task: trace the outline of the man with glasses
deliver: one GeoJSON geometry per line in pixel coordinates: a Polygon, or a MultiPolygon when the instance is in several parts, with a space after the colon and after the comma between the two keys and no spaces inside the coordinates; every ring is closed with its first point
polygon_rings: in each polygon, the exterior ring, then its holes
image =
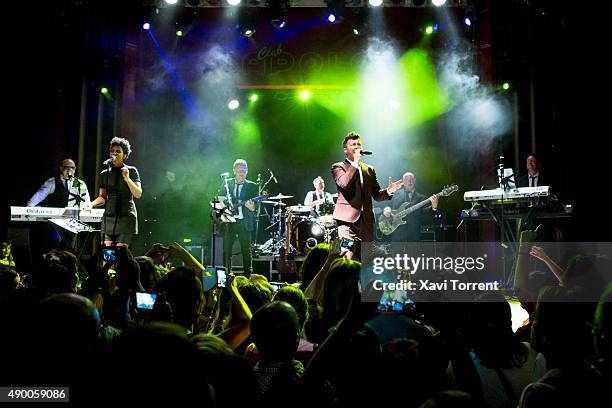
{"type": "Polygon", "coordinates": [[[39,189],[30,199],[27,204],[28,207],[36,206],[51,207],[69,207],[78,206],[83,202],[87,203],[90,202],[90,198],[87,187],[84,181],[79,179],[74,176],[76,168],[74,161],[70,159],[64,159],[59,165],[60,174],[45,181],[39,189]]]}

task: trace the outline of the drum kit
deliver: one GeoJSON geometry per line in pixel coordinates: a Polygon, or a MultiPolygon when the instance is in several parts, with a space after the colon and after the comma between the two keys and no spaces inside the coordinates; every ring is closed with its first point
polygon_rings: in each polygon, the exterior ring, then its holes
{"type": "MultiPolygon", "coordinates": [[[[271,236],[266,243],[258,246],[258,253],[263,254],[277,255],[281,249],[299,256],[305,255],[308,250],[323,242],[330,243],[337,234],[337,226],[332,214],[336,204],[330,202],[326,203],[315,201],[309,206],[301,205],[288,206],[283,200],[294,198],[294,196],[281,194],[270,197],[260,203],[272,206],[271,224],[266,230],[270,231],[271,236]],[[314,210],[318,204],[319,211],[314,210]]],[[[337,197],[336,193],[331,197],[337,197]]]]}

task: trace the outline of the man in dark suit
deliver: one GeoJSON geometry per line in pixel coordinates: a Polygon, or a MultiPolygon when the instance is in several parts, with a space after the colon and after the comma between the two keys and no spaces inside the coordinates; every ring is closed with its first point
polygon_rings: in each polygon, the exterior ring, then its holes
{"type": "MultiPolygon", "coordinates": [[[[345,161],[332,164],[331,171],[337,187],[338,197],[333,216],[338,224],[338,236],[343,237],[358,237],[365,242],[372,242],[374,237],[374,227],[375,219],[372,204],[372,198],[378,201],[389,200],[394,192],[400,188],[402,181],[393,182],[390,176],[387,189],[381,189],[376,177],[374,168],[360,161],[363,155],[362,145],[360,135],[356,132],[349,132],[343,142],[345,161]]],[[[353,254],[349,251],[347,257],[352,258],[353,254]]]]}
{"type": "Polygon", "coordinates": [[[224,266],[231,270],[232,247],[235,239],[238,238],[240,245],[243,260],[244,270],[244,275],[248,277],[251,273],[251,235],[254,230],[255,224],[255,203],[253,200],[258,194],[258,188],[257,184],[245,179],[248,172],[248,166],[246,161],[242,159],[237,159],[234,163],[233,169],[235,177],[227,180],[228,192],[223,185],[222,192],[224,196],[229,193],[232,203],[235,223],[225,223],[224,244],[224,266]]]}
{"type": "Polygon", "coordinates": [[[536,155],[532,153],[533,154],[529,154],[526,160],[526,164],[527,174],[517,178],[516,187],[533,187],[550,185],[548,180],[542,177],[540,170],[540,164],[538,159],[536,155]]]}
{"type": "MultiPolygon", "coordinates": [[[[420,241],[421,235],[421,225],[425,216],[437,210],[439,198],[435,196],[429,197],[431,204],[404,217],[406,224],[398,227],[393,233],[388,236],[389,242],[416,242],[420,241]]],[[[390,217],[392,209],[396,210],[403,204],[407,202],[409,207],[428,199],[428,197],[416,191],[416,179],[414,174],[410,172],[406,172],[403,176],[402,180],[403,187],[394,194],[391,201],[390,206],[384,208],[383,212],[383,216],[390,217]]]]}

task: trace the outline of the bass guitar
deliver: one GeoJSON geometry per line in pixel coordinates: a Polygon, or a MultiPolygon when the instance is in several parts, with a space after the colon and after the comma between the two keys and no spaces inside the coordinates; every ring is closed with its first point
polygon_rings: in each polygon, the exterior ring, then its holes
{"type": "Polygon", "coordinates": [[[448,196],[459,189],[457,185],[452,185],[446,187],[439,192],[424,200],[414,205],[410,206],[411,203],[405,202],[397,209],[391,211],[391,215],[387,217],[383,214],[380,215],[378,219],[378,229],[385,235],[390,235],[401,225],[406,224],[404,217],[418,210],[431,203],[431,199],[435,197],[448,196]]]}

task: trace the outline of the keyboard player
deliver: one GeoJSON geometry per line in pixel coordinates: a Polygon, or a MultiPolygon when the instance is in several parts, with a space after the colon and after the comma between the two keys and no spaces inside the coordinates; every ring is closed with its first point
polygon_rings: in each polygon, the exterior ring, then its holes
{"type": "MultiPolygon", "coordinates": [[[[32,207],[36,206],[64,208],[65,207],[80,207],[81,203],[90,203],[90,198],[88,189],[84,181],[75,177],[76,165],[72,159],[66,158],[60,162],[59,169],[59,174],[54,177],[47,179],[28,201],[27,206],[32,207]]],[[[56,228],[50,223],[37,223],[33,230],[34,235],[33,240],[35,249],[31,249],[34,253],[38,252],[37,249],[43,254],[50,249],[66,249],[74,251],[76,242],[76,236],[60,228],[56,228]]]]}
{"type": "Polygon", "coordinates": [[[517,178],[516,183],[517,187],[528,187],[549,186],[549,180],[542,176],[542,172],[540,170],[540,163],[537,157],[533,152],[527,156],[526,163],[527,174],[517,178]]]}
{"type": "Polygon", "coordinates": [[[47,179],[30,199],[27,204],[28,207],[38,206],[49,207],[57,207],[61,208],[78,206],[83,202],[90,202],[90,198],[87,187],[84,181],[79,179],[74,176],[76,168],[74,160],[67,158],[60,163],[59,169],[60,173],[57,176],[47,179]]]}

